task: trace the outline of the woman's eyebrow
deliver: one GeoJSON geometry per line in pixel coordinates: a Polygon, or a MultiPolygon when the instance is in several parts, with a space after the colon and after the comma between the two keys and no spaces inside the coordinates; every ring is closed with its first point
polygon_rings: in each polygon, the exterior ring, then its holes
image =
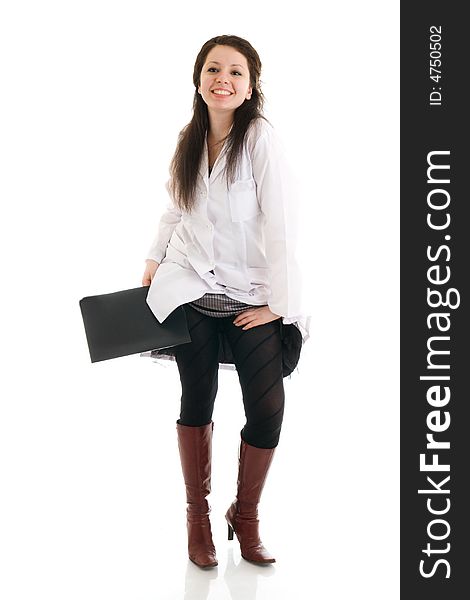
{"type": "MultiPolygon", "coordinates": [[[[215,64],[220,65],[220,63],[216,61],[208,61],[210,62],[206,64],[211,64],[211,63],[215,64]]],[[[242,68],[246,68],[239,64],[233,64],[229,66],[237,66],[242,68]]]]}

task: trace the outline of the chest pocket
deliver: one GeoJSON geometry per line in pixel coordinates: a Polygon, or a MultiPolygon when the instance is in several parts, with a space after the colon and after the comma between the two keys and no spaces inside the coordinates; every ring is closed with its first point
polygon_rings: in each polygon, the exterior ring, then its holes
{"type": "Polygon", "coordinates": [[[231,217],[232,221],[239,222],[247,220],[257,216],[260,212],[260,207],[258,203],[256,191],[256,183],[253,179],[235,181],[231,186],[229,192],[229,198],[231,217]]]}

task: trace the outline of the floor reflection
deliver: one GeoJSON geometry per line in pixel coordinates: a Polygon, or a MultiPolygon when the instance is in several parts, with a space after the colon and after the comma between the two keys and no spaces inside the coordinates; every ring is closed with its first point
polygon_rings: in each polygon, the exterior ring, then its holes
{"type": "Polygon", "coordinates": [[[202,569],[193,563],[188,558],[185,581],[185,589],[184,600],[207,600],[209,594],[211,581],[218,578],[218,567],[214,567],[209,569],[202,569]]]}
{"type": "MultiPolygon", "coordinates": [[[[272,564],[260,565],[253,564],[241,558],[237,564],[235,561],[233,549],[227,550],[227,557],[226,566],[223,574],[223,578],[231,600],[255,600],[257,595],[258,583],[259,578],[271,577],[276,573],[276,569],[272,564]]],[[[221,577],[220,568],[220,557],[219,560],[219,566],[211,569],[205,570],[198,567],[188,560],[185,583],[185,591],[184,600],[207,600],[209,597],[211,582],[221,577]]]]}
{"type": "Polygon", "coordinates": [[[227,553],[227,563],[224,575],[224,579],[230,594],[231,600],[255,600],[257,591],[259,577],[270,577],[274,575],[276,571],[272,564],[258,565],[253,564],[241,558],[238,564],[235,563],[233,549],[229,549],[227,553]]]}

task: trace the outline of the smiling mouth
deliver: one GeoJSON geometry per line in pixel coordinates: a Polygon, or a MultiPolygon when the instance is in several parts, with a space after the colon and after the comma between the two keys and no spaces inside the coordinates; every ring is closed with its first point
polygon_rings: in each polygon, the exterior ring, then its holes
{"type": "Polygon", "coordinates": [[[212,93],[216,95],[223,96],[229,96],[233,94],[227,90],[212,90],[212,93]]]}

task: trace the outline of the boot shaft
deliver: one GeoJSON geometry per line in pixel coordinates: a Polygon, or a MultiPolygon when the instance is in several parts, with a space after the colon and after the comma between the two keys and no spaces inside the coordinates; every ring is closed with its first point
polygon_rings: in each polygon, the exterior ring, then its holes
{"type": "Polygon", "coordinates": [[[238,477],[237,486],[237,498],[240,512],[247,510],[251,510],[258,505],[274,455],[275,448],[269,449],[259,448],[249,445],[242,439],[240,444],[238,477]]]}
{"type": "MultiPolygon", "coordinates": [[[[177,433],[179,450],[184,481],[185,481],[187,501],[190,505],[200,506],[202,510],[207,509],[205,498],[211,492],[211,474],[213,421],[208,424],[198,427],[185,426],[177,423],[177,433]]],[[[200,512],[195,507],[191,511],[200,512]]]]}

